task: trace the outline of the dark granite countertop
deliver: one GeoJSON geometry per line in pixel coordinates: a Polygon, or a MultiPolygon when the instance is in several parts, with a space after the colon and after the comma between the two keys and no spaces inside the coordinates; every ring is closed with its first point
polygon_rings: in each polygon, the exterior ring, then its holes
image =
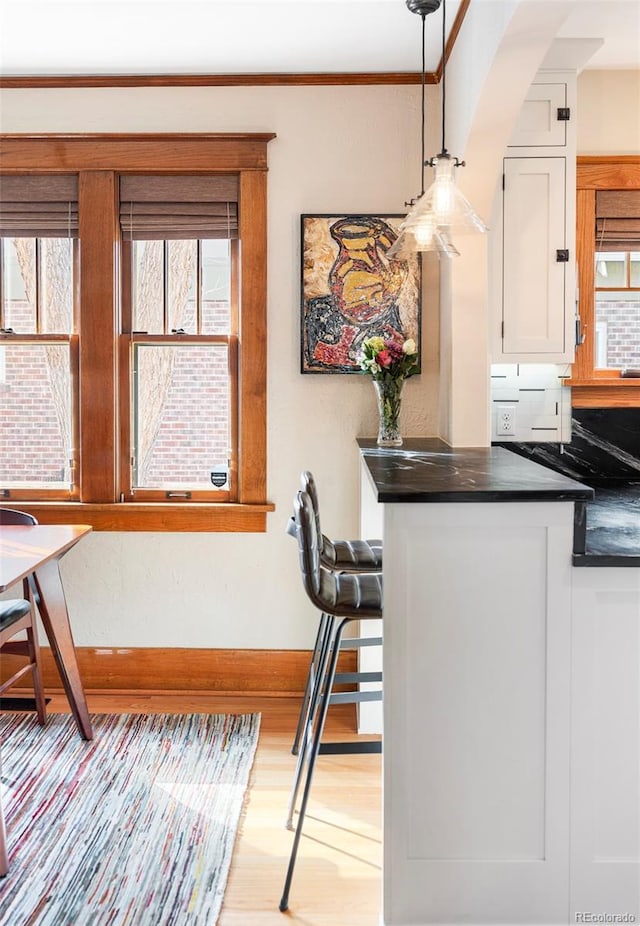
{"type": "Polygon", "coordinates": [[[401,448],[379,448],[374,439],[359,439],[358,443],[379,502],[416,502],[423,503],[456,502],[569,501],[586,501],[593,498],[593,489],[570,478],[499,447],[453,448],[437,438],[414,438],[405,440],[401,448]]]}
{"type": "Polygon", "coordinates": [[[607,487],[598,486],[595,490],[595,498],[586,504],[583,518],[576,512],[576,526],[574,550],[574,564],[578,566],[640,566],[640,483],[633,483],[626,485],[618,485],[607,487]]]}
{"type": "Polygon", "coordinates": [[[576,509],[573,562],[577,566],[640,566],[640,408],[574,408],[572,412],[572,435],[570,443],[511,443],[502,445],[514,453],[593,487],[595,494],[593,500],[577,504],[576,509]]]}

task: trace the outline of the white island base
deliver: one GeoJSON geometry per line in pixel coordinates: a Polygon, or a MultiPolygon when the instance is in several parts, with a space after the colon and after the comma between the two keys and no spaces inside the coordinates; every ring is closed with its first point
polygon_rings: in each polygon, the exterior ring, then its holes
{"type": "Polygon", "coordinates": [[[383,926],[425,926],[429,924],[565,924],[598,920],[579,919],[579,914],[627,916],[599,922],[640,922],[638,745],[640,570],[575,569],[572,565],[573,501],[394,502],[379,504],[364,462],[362,482],[362,536],[384,536],[385,601],[384,605],[383,926]],[[631,584],[619,616],[589,612],[588,575],[625,571],[631,584]],[[572,580],[575,572],[584,576],[580,601],[584,619],[572,630],[572,580]],[[613,673],[614,687],[596,695],[596,688],[613,673]],[[616,677],[615,656],[622,654],[622,678],[616,677]]]}

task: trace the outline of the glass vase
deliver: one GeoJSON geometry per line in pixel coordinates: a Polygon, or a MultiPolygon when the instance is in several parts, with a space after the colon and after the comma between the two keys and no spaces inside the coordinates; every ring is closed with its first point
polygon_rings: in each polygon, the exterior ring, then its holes
{"type": "Polygon", "coordinates": [[[373,380],[374,387],[376,392],[379,418],[379,426],[377,444],[384,447],[400,447],[403,442],[399,425],[399,419],[401,404],[402,389],[404,381],[402,378],[390,378],[382,380],[373,380]]]}

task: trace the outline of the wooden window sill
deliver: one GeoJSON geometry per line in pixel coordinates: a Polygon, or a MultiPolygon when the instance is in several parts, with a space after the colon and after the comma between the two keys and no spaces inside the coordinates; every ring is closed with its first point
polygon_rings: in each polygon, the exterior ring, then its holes
{"type": "Polygon", "coordinates": [[[610,377],[579,378],[565,379],[563,384],[573,388],[588,387],[593,387],[595,386],[609,388],[619,387],[624,388],[636,388],[640,387],[640,378],[636,378],[610,377]]]}
{"type": "Polygon", "coordinates": [[[58,502],[22,502],[16,499],[5,499],[4,505],[31,513],[43,524],[89,524],[97,531],[200,532],[250,532],[261,533],[266,531],[266,513],[276,510],[274,503],[254,504],[238,504],[131,503],[105,504],[58,502]]]}
{"type": "Polygon", "coordinates": [[[640,379],[623,378],[617,377],[564,380],[565,385],[571,387],[572,407],[579,408],[640,407],[640,379]]]}

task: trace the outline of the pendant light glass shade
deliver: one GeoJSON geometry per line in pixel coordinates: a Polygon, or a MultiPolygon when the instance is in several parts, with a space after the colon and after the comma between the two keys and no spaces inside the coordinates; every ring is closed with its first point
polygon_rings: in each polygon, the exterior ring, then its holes
{"type": "Polygon", "coordinates": [[[440,228],[449,232],[485,232],[489,229],[456,185],[455,172],[458,163],[448,153],[443,152],[432,159],[432,165],[435,169],[434,181],[421,199],[424,200],[423,209],[430,211],[434,222],[440,228]]]}
{"type": "Polygon", "coordinates": [[[400,226],[398,237],[392,246],[387,252],[387,258],[394,260],[405,260],[415,253],[434,253],[440,256],[459,256],[459,253],[451,241],[446,231],[436,225],[430,211],[420,207],[426,195],[425,193],[417,202],[400,226]]]}
{"type": "Polygon", "coordinates": [[[399,237],[387,253],[390,259],[406,259],[412,252],[434,252],[446,256],[459,256],[459,252],[451,241],[452,233],[485,232],[489,229],[456,185],[455,176],[456,161],[445,152],[431,160],[435,170],[434,182],[417,201],[399,227],[399,237]]]}
{"type": "Polygon", "coordinates": [[[423,191],[400,226],[397,240],[387,253],[390,259],[405,259],[415,252],[434,252],[441,256],[460,256],[451,239],[452,233],[477,232],[486,233],[488,227],[456,185],[455,169],[465,164],[449,154],[445,146],[445,83],[446,61],[445,30],[446,0],[442,0],[442,151],[425,163],[424,158],[424,125],[425,41],[424,36],[425,16],[437,9],[441,3],[427,0],[405,0],[409,9],[422,16],[422,80],[423,94],[422,99],[423,191]],[[424,193],[424,168],[427,164],[435,169],[434,181],[424,193]]]}

